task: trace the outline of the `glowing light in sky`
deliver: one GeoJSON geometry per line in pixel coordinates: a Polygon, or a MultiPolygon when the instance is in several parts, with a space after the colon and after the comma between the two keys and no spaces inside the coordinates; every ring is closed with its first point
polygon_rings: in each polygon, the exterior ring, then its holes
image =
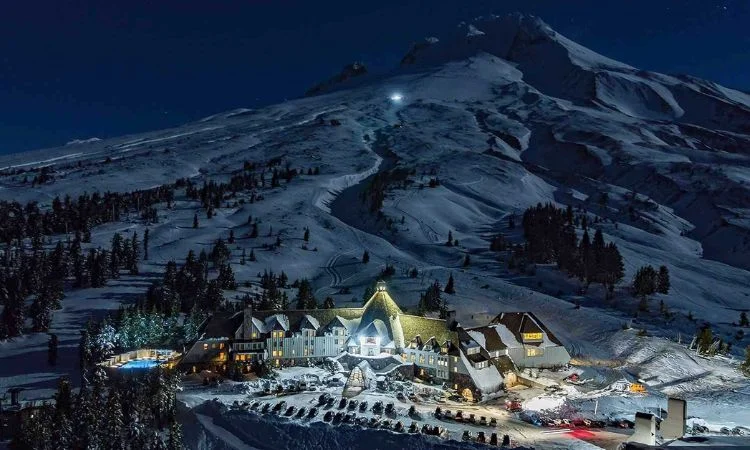
{"type": "Polygon", "coordinates": [[[390,100],[397,103],[402,101],[403,97],[402,94],[398,93],[394,93],[390,96],[390,100]]]}

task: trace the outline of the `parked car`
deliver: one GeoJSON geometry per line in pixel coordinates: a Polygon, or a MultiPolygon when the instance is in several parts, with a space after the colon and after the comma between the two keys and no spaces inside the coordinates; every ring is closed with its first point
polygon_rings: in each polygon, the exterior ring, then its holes
{"type": "Polygon", "coordinates": [[[405,401],[406,399],[406,398],[403,392],[399,392],[396,394],[396,398],[401,401],[405,401]]]}
{"type": "Polygon", "coordinates": [[[418,427],[416,423],[417,422],[412,422],[408,429],[409,434],[410,433],[414,433],[418,432],[418,427]]]}
{"type": "Polygon", "coordinates": [[[390,414],[394,413],[394,404],[392,403],[388,403],[385,408],[385,412],[386,414],[390,414]]]}
{"type": "Polygon", "coordinates": [[[363,412],[367,411],[368,406],[368,402],[365,400],[363,400],[359,405],[359,409],[362,413],[363,412]]]}
{"type": "Polygon", "coordinates": [[[486,433],[479,431],[476,440],[476,442],[481,443],[486,443],[486,439],[485,434],[486,433]]]}
{"type": "Polygon", "coordinates": [[[469,423],[473,424],[477,423],[476,422],[475,414],[471,413],[470,415],[469,413],[469,418],[467,420],[469,423]]]}
{"type": "Polygon", "coordinates": [[[395,425],[393,429],[397,432],[402,432],[404,431],[404,427],[401,421],[398,421],[395,425]]]}
{"type": "Polygon", "coordinates": [[[487,426],[488,425],[487,418],[485,416],[481,416],[479,421],[479,425],[483,426],[487,426]]]}
{"type": "Polygon", "coordinates": [[[493,418],[490,419],[489,426],[492,427],[497,427],[497,419],[493,417],[493,418]]]}
{"type": "Polygon", "coordinates": [[[318,409],[314,407],[312,407],[309,411],[307,415],[308,418],[312,418],[316,416],[318,412],[318,409]]]}
{"type": "Polygon", "coordinates": [[[318,399],[318,405],[321,406],[325,404],[330,396],[329,394],[325,393],[324,393],[320,395],[318,399]]]}
{"type": "Polygon", "coordinates": [[[296,407],[295,406],[291,406],[286,410],[285,415],[285,416],[289,417],[293,415],[295,413],[296,409],[296,407]]]}
{"type": "Polygon", "coordinates": [[[325,422],[331,422],[334,416],[332,411],[328,410],[330,411],[327,411],[323,418],[325,422]]]}
{"type": "Polygon", "coordinates": [[[352,410],[357,408],[359,402],[355,399],[350,399],[348,405],[348,409],[352,410]]]}
{"type": "Polygon", "coordinates": [[[471,432],[468,430],[464,430],[462,436],[462,440],[465,441],[472,441],[473,439],[471,432]]]}
{"type": "Polygon", "coordinates": [[[490,437],[490,439],[489,444],[492,446],[497,446],[498,444],[498,438],[497,433],[495,433],[493,432],[490,437]]]}
{"type": "Polygon", "coordinates": [[[338,407],[339,409],[343,409],[347,404],[347,402],[345,398],[341,398],[339,402],[338,407]]]}
{"type": "Polygon", "coordinates": [[[453,418],[453,416],[451,410],[447,410],[447,408],[443,413],[443,419],[446,420],[452,420],[453,418]]]}
{"type": "Polygon", "coordinates": [[[297,412],[296,416],[294,417],[299,418],[305,417],[304,416],[306,412],[306,408],[305,407],[301,407],[297,412]]]}

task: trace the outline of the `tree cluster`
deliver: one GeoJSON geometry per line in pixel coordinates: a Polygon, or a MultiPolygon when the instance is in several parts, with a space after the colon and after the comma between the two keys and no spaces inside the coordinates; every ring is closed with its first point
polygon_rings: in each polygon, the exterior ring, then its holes
{"type": "Polygon", "coordinates": [[[162,371],[155,371],[143,377],[117,381],[107,379],[103,372],[95,373],[91,382],[84,385],[77,394],[73,394],[69,382],[63,379],[59,381],[54,405],[44,408],[23,422],[21,430],[11,443],[11,448],[19,450],[109,449],[126,450],[178,450],[183,448],[181,427],[177,421],[175,397],[179,381],[175,374],[162,371]]]}
{"type": "MultiPolygon", "coordinates": [[[[560,209],[549,203],[527,209],[524,213],[522,223],[526,244],[523,250],[523,255],[528,261],[536,263],[557,263],[558,267],[585,282],[587,286],[593,283],[599,283],[607,287],[611,295],[615,286],[624,277],[624,267],[622,257],[614,243],[605,243],[601,230],[597,229],[592,240],[585,225],[582,239],[578,240],[575,229],[575,218],[571,207],[560,209]]],[[[492,242],[495,247],[502,247],[505,241],[497,240],[492,242]]]]}

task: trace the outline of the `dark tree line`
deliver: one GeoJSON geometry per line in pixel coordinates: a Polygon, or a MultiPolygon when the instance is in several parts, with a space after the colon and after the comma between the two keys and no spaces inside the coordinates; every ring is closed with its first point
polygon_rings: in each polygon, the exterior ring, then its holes
{"type": "MultiPolygon", "coordinates": [[[[572,208],[560,209],[549,203],[545,205],[540,204],[525,211],[523,217],[522,224],[526,241],[522,254],[529,262],[540,263],[557,263],[558,268],[578,278],[588,286],[593,283],[600,283],[608,288],[609,296],[613,293],[615,285],[624,277],[624,267],[622,257],[614,243],[605,243],[600,228],[595,231],[593,239],[590,238],[587,226],[583,223],[584,234],[580,240],[576,237],[575,220],[572,208]]],[[[503,248],[506,244],[502,238],[495,238],[491,244],[493,248],[503,248]]]]}
{"type": "Polygon", "coordinates": [[[179,381],[175,374],[162,371],[155,371],[142,377],[125,380],[107,380],[101,369],[93,374],[91,382],[85,383],[77,394],[73,393],[69,382],[63,379],[59,382],[54,405],[42,409],[25,421],[20,432],[9,445],[14,450],[102,449],[121,450],[182,450],[182,431],[176,417],[176,394],[179,381]]]}
{"type": "Polygon", "coordinates": [[[84,252],[81,245],[83,239],[80,232],[76,232],[75,237],[64,246],[60,240],[52,251],[46,251],[40,248],[32,248],[30,254],[23,248],[7,246],[4,252],[4,269],[0,274],[0,305],[4,306],[0,319],[0,339],[18,336],[24,332],[25,317],[31,318],[31,332],[46,332],[51,324],[52,312],[60,308],[67,280],[72,288],[102,287],[108,279],[119,278],[121,270],[125,270],[132,274],[137,274],[140,249],[137,233],[134,232],[131,238],[123,238],[120,234],[115,233],[109,250],[92,248],[84,252]],[[24,303],[29,296],[33,296],[31,303],[27,308],[24,303]]]}

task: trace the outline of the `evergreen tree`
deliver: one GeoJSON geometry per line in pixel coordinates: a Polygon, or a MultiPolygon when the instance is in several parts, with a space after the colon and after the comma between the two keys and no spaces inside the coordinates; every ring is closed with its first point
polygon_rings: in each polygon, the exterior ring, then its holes
{"type": "Polygon", "coordinates": [[[668,269],[665,265],[661,265],[659,269],[658,275],[657,288],[657,292],[664,294],[668,294],[670,289],[670,278],[668,269]]]}
{"type": "Polygon", "coordinates": [[[169,430],[168,435],[167,450],[183,450],[182,439],[182,431],[181,426],[177,420],[172,421],[169,430]]]}
{"type": "Polygon", "coordinates": [[[644,266],[638,269],[632,283],[633,294],[638,297],[645,298],[656,293],[658,276],[656,271],[652,266],[648,265],[649,266],[644,266]]]}
{"type": "Polygon", "coordinates": [[[363,264],[367,264],[369,262],[370,258],[369,252],[366,250],[365,250],[362,256],[362,262],[363,264]]]}
{"type": "Polygon", "coordinates": [[[448,294],[455,294],[454,284],[454,280],[451,273],[445,287],[444,292],[448,294]]]}
{"type": "Polygon", "coordinates": [[[116,388],[112,388],[109,393],[104,413],[104,428],[103,432],[106,437],[105,447],[109,450],[125,450],[127,447],[124,440],[124,422],[120,394],[116,388]]]}
{"type": "Polygon", "coordinates": [[[711,328],[707,323],[700,331],[698,336],[697,343],[697,351],[701,354],[713,354],[712,348],[714,341],[714,339],[711,328]]]}
{"type": "Polygon", "coordinates": [[[435,280],[432,285],[429,286],[423,295],[424,302],[426,311],[436,311],[440,309],[443,304],[441,293],[443,291],[439,282],[435,280]]]}
{"type": "Polygon", "coordinates": [[[328,296],[324,299],[323,306],[323,308],[326,309],[331,309],[335,308],[335,305],[334,300],[332,297],[328,296]]]}
{"type": "Polygon", "coordinates": [[[230,244],[234,244],[235,242],[235,237],[233,229],[230,229],[228,239],[228,241],[226,241],[230,244]]]}
{"type": "Polygon", "coordinates": [[[750,327],[750,322],[748,319],[747,313],[743,310],[740,314],[739,325],[741,327],[750,327]]]}
{"type": "Polygon", "coordinates": [[[446,244],[448,246],[453,246],[453,239],[452,232],[453,231],[449,230],[448,238],[446,244]]]}
{"type": "Polygon", "coordinates": [[[225,263],[220,266],[219,270],[219,274],[217,280],[221,289],[234,290],[237,288],[237,284],[235,280],[233,272],[229,263],[225,263]]]}
{"type": "Polygon", "coordinates": [[[470,255],[467,253],[465,256],[463,264],[463,267],[468,267],[471,263],[470,259],[470,255]]]}
{"type": "Polygon", "coordinates": [[[55,366],[57,362],[58,350],[58,339],[56,334],[50,334],[50,338],[48,342],[48,365],[55,366]]]}
{"type": "Polygon", "coordinates": [[[252,230],[250,234],[250,238],[257,238],[258,236],[258,228],[257,223],[253,223],[252,228],[252,230]]]}
{"type": "Polygon", "coordinates": [[[746,376],[750,376],[750,345],[748,345],[745,350],[745,359],[741,366],[742,371],[744,372],[746,376]]]}
{"type": "Polygon", "coordinates": [[[304,235],[303,234],[303,239],[306,243],[307,242],[309,241],[310,233],[308,228],[305,228],[304,235]]]}
{"type": "Polygon", "coordinates": [[[252,262],[256,261],[256,257],[255,256],[254,251],[252,248],[249,256],[249,260],[252,262]]]}
{"type": "Polygon", "coordinates": [[[197,229],[199,226],[199,221],[197,213],[195,213],[194,215],[193,222],[192,228],[197,229]]]}
{"type": "Polygon", "coordinates": [[[297,295],[295,298],[296,304],[296,309],[317,309],[317,302],[314,296],[311,284],[309,282],[307,279],[302,279],[299,284],[297,295]]]}
{"type": "Polygon", "coordinates": [[[244,248],[243,247],[240,261],[240,265],[245,265],[246,263],[246,252],[244,248]]]}
{"type": "Polygon", "coordinates": [[[122,238],[119,233],[115,233],[112,239],[110,255],[110,277],[114,279],[119,278],[119,269],[121,264],[122,250],[122,238]]]}
{"type": "Polygon", "coordinates": [[[144,261],[147,261],[148,259],[149,236],[149,230],[147,227],[144,232],[143,251],[144,249],[144,261]]]}
{"type": "Polygon", "coordinates": [[[128,263],[128,267],[130,275],[138,275],[138,268],[137,264],[139,257],[139,252],[140,244],[138,240],[137,232],[134,231],[133,235],[131,239],[130,251],[128,263]]]}

